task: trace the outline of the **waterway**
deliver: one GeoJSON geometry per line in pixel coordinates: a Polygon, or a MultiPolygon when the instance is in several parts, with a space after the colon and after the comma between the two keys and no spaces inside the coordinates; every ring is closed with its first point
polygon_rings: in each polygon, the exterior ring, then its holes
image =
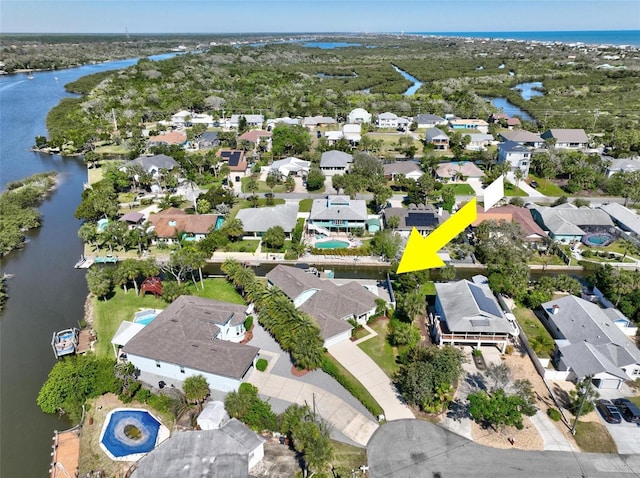
{"type": "MultiPolygon", "coordinates": [[[[503,97],[496,97],[492,98],[486,97],[484,99],[490,102],[494,106],[502,111],[511,117],[517,116],[526,121],[535,121],[535,119],[526,112],[503,97]]],[[[543,92],[539,90],[543,87],[542,82],[529,82],[527,83],[522,83],[515,86],[512,89],[517,91],[521,94],[522,98],[528,101],[532,98],[538,96],[543,96],[543,92]]]]}
{"type": "Polygon", "coordinates": [[[423,83],[416,78],[394,65],[393,64],[393,68],[405,78],[414,83],[402,94],[405,96],[410,96],[415,94],[419,90],[423,83]]]}
{"type": "MultiPolygon", "coordinates": [[[[9,182],[38,172],[54,170],[58,172],[59,186],[42,204],[43,226],[29,235],[29,241],[25,248],[0,259],[0,271],[15,275],[7,281],[9,298],[0,319],[0,477],[37,477],[46,475],[49,464],[53,430],[68,428],[68,421],[42,413],[36,403],[36,397],[54,363],[54,358],[50,343],[53,331],[78,324],[83,316],[83,306],[87,293],[84,273],[72,268],[82,251],[82,245],[76,234],[80,222],[73,217],[86,179],[86,169],[80,159],[30,152],[36,135],[46,135],[45,120],[48,111],[64,97],[71,96],[64,91],[64,84],[86,75],[133,65],[137,60],[132,59],[51,72],[36,72],[33,81],[23,74],[0,76],[0,189],[9,182]]],[[[153,59],[163,59],[173,55],[161,55],[153,59]]]]}

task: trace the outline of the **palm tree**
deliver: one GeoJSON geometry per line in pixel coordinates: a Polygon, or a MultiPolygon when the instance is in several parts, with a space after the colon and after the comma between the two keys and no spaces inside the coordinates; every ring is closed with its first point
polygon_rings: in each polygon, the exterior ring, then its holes
{"type": "Polygon", "coordinates": [[[393,232],[394,231],[398,228],[400,224],[400,220],[399,216],[388,216],[390,217],[386,218],[387,226],[391,228],[393,232]]]}
{"type": "Polygon", "coordinates": [[[140,269],[138,261],[135,259],[127,259],[118,264],[118,270],[121,270],[125,278],[129,281],[133,282],[136,295],[139,295],[137,280],[136,280],[140,274],[140,269]]]}
{"type": "Polygon", "coordinates": [[[313,370],[317,368],[321,365],[324,358],[323,347],[323,342],[318,328],[314,326],[302,328],[295,334],[295,342],[294,347],[291,351],[292,358],[297,367],[308,370],[313,370]]]}
{"type": "Polygon", "coordinates": [[[519,187],[520,181],[523,179],[524,175],[523,171],[519,168],[517,168],[514,172],[516,191],[519,187]]]}
{"type": "Polygon", "coordinates": [[[205,377],[201,375],[194,375],[185,379],[182,386],[184,393],[186,399],[191,402],[195,402],[198,406],[198,408],[201,408],[202,403],[209,394],[210,392],[208,383],[205,377]]]}

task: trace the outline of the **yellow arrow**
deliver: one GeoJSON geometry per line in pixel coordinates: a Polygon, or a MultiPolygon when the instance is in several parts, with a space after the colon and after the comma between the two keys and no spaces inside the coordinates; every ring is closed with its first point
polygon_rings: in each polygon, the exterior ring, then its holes
{"type": "Polygon", "coordinates": [[[408,241],[397,270],[398,274],[426,269],[442,267],[446,265],[436,253],[453,239],[468,226],[476,220],[477,216],[477,201],[475,197],[446,221],[437,228],[424,239],[414,226],[411,232],[408,241]]]}

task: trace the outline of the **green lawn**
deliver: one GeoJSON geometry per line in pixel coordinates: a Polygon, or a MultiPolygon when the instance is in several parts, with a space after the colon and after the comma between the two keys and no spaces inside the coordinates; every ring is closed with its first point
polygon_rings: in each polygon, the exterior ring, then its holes
{"type": "Polygon", "coordinates": [[[260,242],[260,239],[253,240],[242,240],[234,242],[229,242],[226,246],[222,247],[225,252],[255,252],[260,242]]]}
{"type": "Polygon", "coordinates": [[[538,354],[540,358],[548,358],[550,357],[554,347],[553,339],[548,331],[533,312],[530,308],[518,307],[513,310],[513,312],[519,325],[529,340],[530,341],[539,336],[543,336],[550,345],[538,354]]]}
{"type": "MultiPolygon", "coordinates": [[[[254,207],[254,203],[246,199],[241,199],[234,205],[229,214],[229,217],[234,218],[239,210],[254,207]]],[[[285,204],[285,199],[279,198],[273,198],[273,204],[268,206],[266,198],[259,198],[257,202],[257,207],[271,207],[274,205],[285,204]]]]}
{"type": "Polygon", "coordinates": [[[605,426],[600,423],[594,422],[585,422],[579,421],[576,428],[575,441],[583,452],[604,453],[617,453],[617,448],[615,443],[605,426]]]}
{"type": "Polygon", "coordinates": [[[475,191],[474,190],[470,185],[466,184],[454,184],[454,190],[456,195],[462,195],[466,196],[475,195],[475,191]]]}
{"type": "MultiPolygon", "coordinates": [[[[93,326],[97,333],[96,354],[100,356],[111,356],[113,352],[111,341],[120,324],[124,320],[132,321],[134,312],[144,308],[161,309],[166,308],[168,304],[161,298],[156,299],[153,295],[136,296],[134,290],[130,288],[127,294],[119,287],[114,289],[114,295],[106,301],[93,299],[94,309],[94,321],[93,326]]],[[[197,296],[241,304],[245,303],[241,296],[237,293],[232,285],[223,278],[212,278],[204,280],[205,288],[196,290],[192,283],[190,283],[190,293],[197,296]]]]}
{"type": "Polygon", "coordinates": [[[514,185],[507,181],[506,182],[505,180],[504,185],[505,196],[510,196],[525,197],[529,196],[520,188],[516,188],[515,185],[514,185]]]}
{"type": "Polygon", "coordinates": [[[369,326],[379,334],[377,336],[363,342],[358,345],[364,352],[372,358],[380,368],[384,371],[387,376],[392,377],[398,369],[398,365],[396,362],[396,351],[394,347],[390,345],[386,339],[387,333],[388,320],[378,320],[369,326]]]}
{"type": "Polygon", "coordinates": [[[310,212],[312,207],[313,199],[311,198],[307,198],[302,200],[299,202],[299,212],[310,212]]]}
{"type": "Polygon", "coordinates": [[[426,281],[428,282],[423,283],[420,288],[420,292],[426,296],[436,296],[435,282],[431,281],[426,281]]]}
{"type": "MultiPolygon", "coordinates": [[[[268,193],[272,192],[277,193],[282,193],[286,192],[286,188],[284,184],[278,184],[274,187],[273,191],[267,186],[266,182],[262,181],[257,181],[258,189],[257,193],[268,193]]],[[[242,188],[242,192],[247,193],[252,192],[247,189],[247,183],[251,177],[241,177],[242,188]]]]}
{"type": "Polygon", "coordinates": [[[527,182],[530,183],[530,181],[537,181],[538,185],[537,191],[546,196],[556,197],[565,196],[568,194],[550,180],[543,179],[529,173],[527,182]]]}
{"type": "Polygon", "coordinates": [[[347,477],[351,476],[351,470],[358,470],[360,466],[367,464],[366,449],[346,444],[338,441],[332,440],[333,453],[333,457],[331,461],[331,465],[334,469],[335,475],[328,473],[321,474],[316,476],[324,476],[328,477],[333,476],[347,477]]]}

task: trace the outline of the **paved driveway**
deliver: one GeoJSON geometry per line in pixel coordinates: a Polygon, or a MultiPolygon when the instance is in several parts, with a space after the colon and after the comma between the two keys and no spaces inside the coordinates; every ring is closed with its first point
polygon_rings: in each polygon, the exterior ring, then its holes
{"type": "Polygon", "coordinates": [[[386,420],[396,420],[406,418],[414,418],[414,415],[404,402],[400,399],[397,391],[390,379],[374,361],[356,345],[352,341],[346,340],[332,346],[328,348],[329,353],[334,357],[351,373],[363,384],[384,410],[386,420]]]}

